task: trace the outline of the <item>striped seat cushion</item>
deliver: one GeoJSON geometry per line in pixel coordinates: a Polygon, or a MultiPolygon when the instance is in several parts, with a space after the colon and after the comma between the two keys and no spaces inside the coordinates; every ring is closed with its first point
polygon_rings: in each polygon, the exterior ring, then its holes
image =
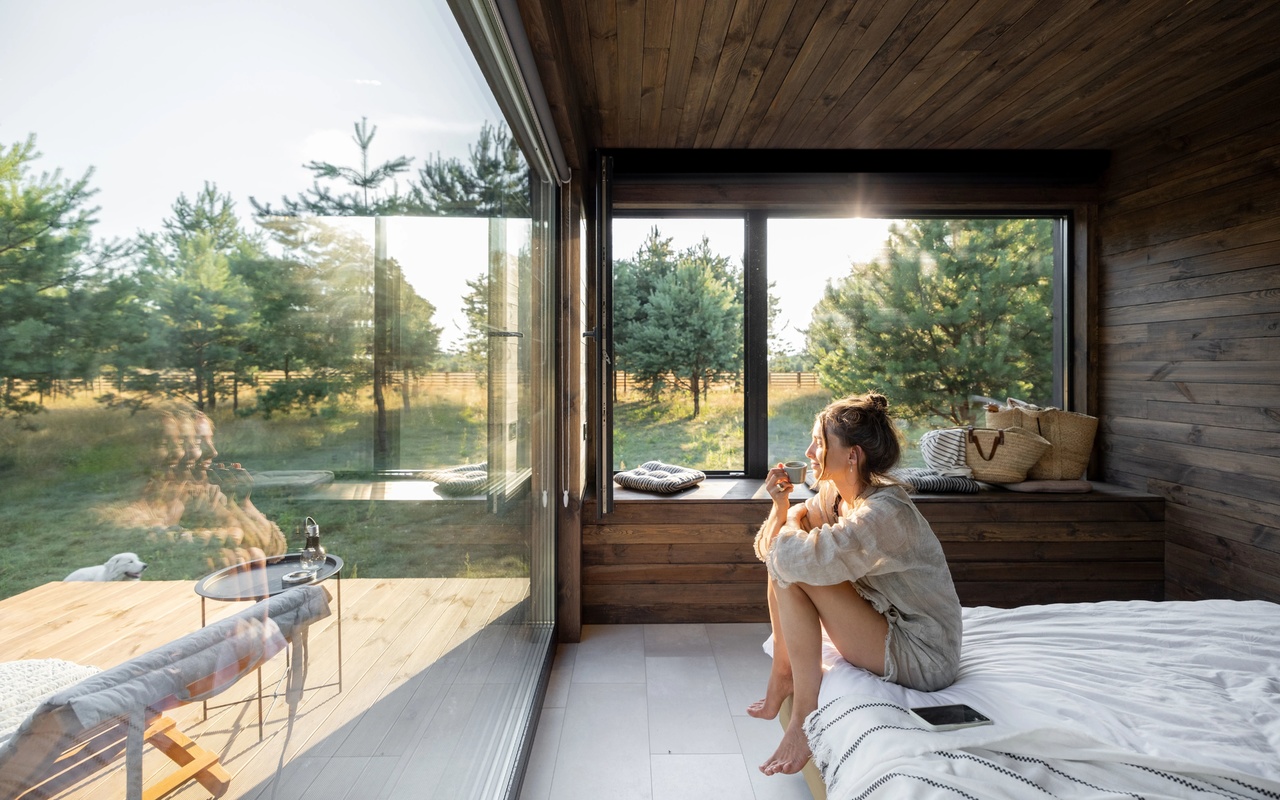
{"type": "Polygon", "coordinates": [[[902,468],[893,470],[889,473],[890,477],[912,486],[912,491],[919,493],[977,493],[981,488],[979,482],[971,478],[965,477],[944,476],[935,470],[924,468],[902,468]]]}
{"type": "Polygon", "coordinates": [[[667,464],[659,461],[648,461],[638,467],[615,474],[614,481],[625,488],[668,494],[683,490],[699,483],[705,479],[705,473],[690,468],[667,464]]]}

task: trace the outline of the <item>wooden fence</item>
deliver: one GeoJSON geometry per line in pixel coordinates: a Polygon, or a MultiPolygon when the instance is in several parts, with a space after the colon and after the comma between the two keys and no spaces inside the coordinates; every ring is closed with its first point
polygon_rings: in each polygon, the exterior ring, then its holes
{"type": "MultiPolygon", "coordinates": [[[[769,389],[788,390],[815,390],[819,388],[818,375],[811,372],[770,372],[769,377],[769,389]]],[[[616,372],[614,377],[616,394],[621,395],[636,391],[639,387],[634,376],[625,372],[616,372]]],[[[741,390],[743,383],[741,374],[733,378],[711,383],[709,390],[741,390]]],[[[674,383],[674,378],[670,373],[663,377],[668,387],[674,383]]]]}
{"type": "MultiPolygon", "coordinates": [[[[92,380],[65,380],[54,381],[49,391],[36,399],[43,400],[62,398],[71,399],[82,395],[95,396],[115,391],[115,375],[105,372],[92,380]]],[[[483,386],[484,374],[476,372],[430,372],[413,376],[412,385],[414,391],[449,389],[465,390],[483,386]]],[[[258,372],[254,384],[240,383],[240,391],[261,390],[286,379],[284,370],[258,372]]],[[[390,377],[391,386],[404,385],[404,373],[393,372],[390,377]]],[[[15,381],[13,385],[19,393],[33,387],[25,381],[15,381]]],[[[232,382],[230,374],[220,375],[222,382],[221,395],[232,382]]],[[[301,377],[306,373],[295,371],[289,376],[295,379],[301,377]]]]}

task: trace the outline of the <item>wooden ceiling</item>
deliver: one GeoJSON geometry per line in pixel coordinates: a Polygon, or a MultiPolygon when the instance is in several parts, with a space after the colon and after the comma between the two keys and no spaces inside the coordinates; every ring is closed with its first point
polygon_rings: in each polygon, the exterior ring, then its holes
{"type": "Polygon", "coordinates": [[[1280,2],[1273,0],[734,0],[516,0],[571,167],[579,168],[591,148],[938,148],[953,149],[1104,148],[1157,127],[1162,118],[1208,100],[1215,92],[1280,68],[1280,2]]]}

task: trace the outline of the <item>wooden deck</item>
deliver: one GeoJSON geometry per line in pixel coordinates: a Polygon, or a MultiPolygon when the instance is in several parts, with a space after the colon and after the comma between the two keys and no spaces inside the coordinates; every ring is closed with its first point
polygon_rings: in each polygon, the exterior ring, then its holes
{"type": "MultiPolygon", "coordinates": [[[[256,702],[210,710],[205,721],[199,704],[181,707],[168,714],[202,746],[217,753],[233,779],[225,798],[374,798],[466,796],[463,784],[489,779],[495,741],[514,709],[529,696],[529,671],[537,669],[550,633],[524,624],[528,579],[454,579],[349,579],[341,581],[343,685],[306,691],[290,731],[285,702],[264,701],[264,739],[259,741],[256,702]]],[[[144,581],[135,583],[50,583],[0,602],[0,654],[4,660],[58,658],[108,668],[200,627],[202,607],[190,581],[144,581]]],[[[330,581],[335,614],[311,627],[307,686],[336,682],[338,674],[337,582],[330,581]]],[[[122,759],[63,797],[110,800],[124,797],[124,765],[122,759]]],[[[210,703],[224,703],[256,696],[257,682],[251,674],[210,703]]],[[[261,671],[265,691],[270,693],[284,672],[286,657],[281,653],[261,671]]],[[[210,623],[250,604],[207,602],[210,623]]],[[[148,784],[168,762],[149,751],[144,763],[148,784]]],[[[209,797],[194,781],[170,797],[209,797]]]]}

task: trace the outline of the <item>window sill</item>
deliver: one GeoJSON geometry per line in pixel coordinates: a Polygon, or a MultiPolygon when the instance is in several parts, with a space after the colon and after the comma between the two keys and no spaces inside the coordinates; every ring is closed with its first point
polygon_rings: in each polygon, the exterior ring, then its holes
{"type": "MultiPolygon", "coordinates": [[[[1155,495],[1112,484],[1094,481],[1092,491],[1077,493],[1038,493],[1018,492],[991,485],[984,485],[978,493],[912,493],[911,498],[918,503],[995,502],[1077,502],[1084,500],[1117,500],[1154,499],[1155,495]]],[[[708,478],[695,487],[672,494],[661,494],[627,489],[614,485],[614,503],[647,502],[683,502],[770,501],[768,494],[764,491],[763,480],[743,478],[708,478]]],[[[812,497],[814,493],[806,487],[797,487],[790,499],[795,502],[812,497]]]]}

